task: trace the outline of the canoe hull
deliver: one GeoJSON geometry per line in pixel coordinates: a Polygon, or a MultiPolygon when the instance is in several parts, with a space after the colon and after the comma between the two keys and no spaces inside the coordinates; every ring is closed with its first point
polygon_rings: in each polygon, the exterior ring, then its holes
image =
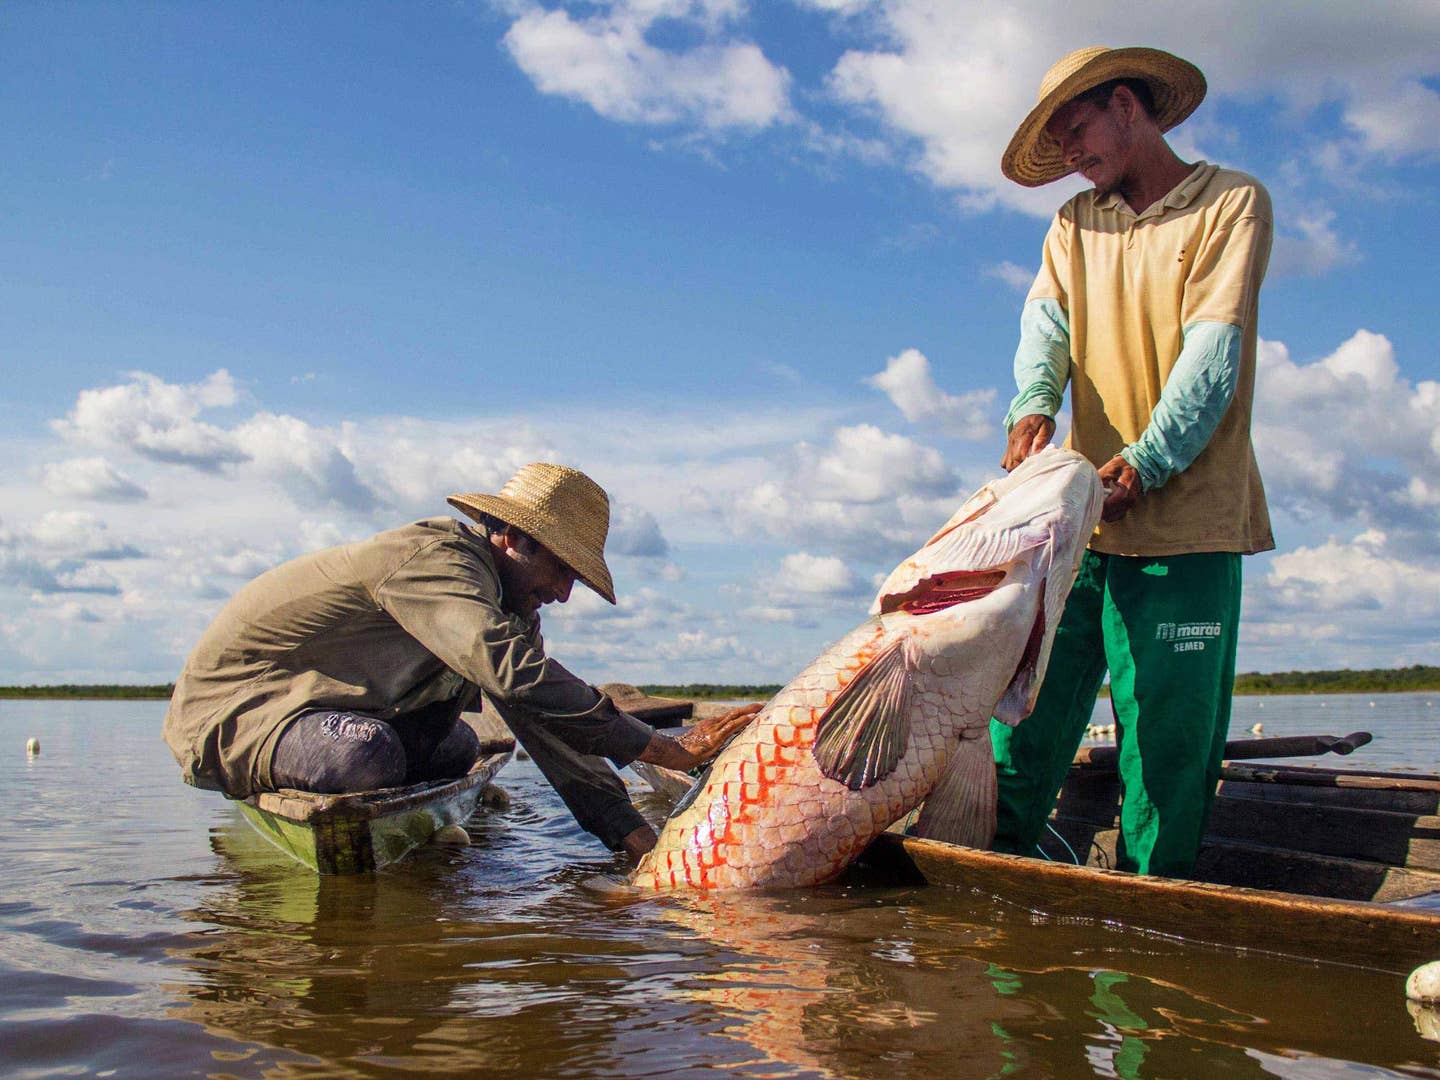
{"type": "Polygon", "coordinates": [[[342,795],[325,795],[289,790],[260,794],[238,803],[242,814],[257,832],[285,853],[319,874],[349,874],[373,871],[400,860],[429,841],[443,826],[462,823],[472,815],[484,789],[513,754],[513,740],[508,748],[490,745],[466,776],[455,780],[342,795]]]}
{"type": "Polygon", "coordinates": [[[892,832],[880,836],[863,857],[864,870],[889,878],[971,889],[1051,916],[1120,924],[1204,943],[1343,963],[1404,974],[1418,965],[1440,957],[1440,912],[1366,901],[1340,900],[1203,882],[1145,876],[1091,866],[1078,866],[963,847],[892,832]]]}

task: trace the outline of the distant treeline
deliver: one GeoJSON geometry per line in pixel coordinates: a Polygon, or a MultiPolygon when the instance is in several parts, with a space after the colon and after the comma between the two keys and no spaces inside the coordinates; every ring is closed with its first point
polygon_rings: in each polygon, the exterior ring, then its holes
{"type": "Polygon", "coordinates": [[[1348,670],[1307,672],[1248,673],[1236,674],[1235,694],[1355,693],[1440,691],[1440,666],[1415,665],[1397,669],[1348,670]]]}
{"type": "Polygon", "coordinates": [[[15,699],[115,699],[137,700],[144,699],[168,699],[174,690],[173,684],[155,685],[127,685],[109,684],[87,685],[65,684],[61,685],[10,687],[0,687],[0,698],[15,699]]]}
{"type": "Polygon", "coordinates": [[[638,687],[646,694],[656,696],[700,700],[734,699],[767,700],[782,689],[781,684],[696,684],[670,685],[649,684],[638,687]]]}
{"type": "MultiPolygon", "coordinates": [[[[1236,674],[1234,693],[1244,695],[1327,693],[1367,693],[1440,691],[1440,666],[1415,665],[1397,669],[1382,669],[1236,674]]],[[[64,684],[45,686],[0,687],[0,699],[83,699],[164,700],[171,696],[173,685],[64,684]]],[[[782,688],[780,684],[704,684],[646,684],[638,688],[648,695],[698,700],[768,700],[782,688]]]]}

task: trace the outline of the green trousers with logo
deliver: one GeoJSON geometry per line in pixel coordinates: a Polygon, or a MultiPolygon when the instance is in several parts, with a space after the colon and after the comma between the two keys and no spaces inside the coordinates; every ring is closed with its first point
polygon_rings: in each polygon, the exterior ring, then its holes
{"type": "Polygon", "coordinates": [[[1087,552],[1058,626],[1047,670],[1034,712],[1013,729],[995,720],[991,725],[999,788],[998,825],[994,850],[1035,855],[1035,847],[1087,726],[1108,669],[1122,789],[1118,868],[1149,874],[1184,876],[1192,870],[1214,795],[1229,726],[1241,595],[1240,554],[1206,553],[1161,557],[1130,557],[1087,552]]]}

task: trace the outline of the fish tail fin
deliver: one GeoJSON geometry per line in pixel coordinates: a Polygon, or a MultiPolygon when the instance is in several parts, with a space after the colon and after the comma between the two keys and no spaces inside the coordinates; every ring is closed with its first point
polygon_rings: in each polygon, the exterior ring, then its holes
{"type": "Polygon", "coordinates": [[[988,725],[982,725],[976,737],[962,740],[947,768],[927,798],[912,831],[913,835],[987,850],[995,834],[998,792],[993,752],[988,725]]]}

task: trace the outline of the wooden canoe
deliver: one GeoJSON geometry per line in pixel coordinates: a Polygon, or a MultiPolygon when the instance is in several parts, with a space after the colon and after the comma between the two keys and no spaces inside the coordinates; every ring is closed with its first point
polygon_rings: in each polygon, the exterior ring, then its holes
{"type": "MultiPolygon", "coordinates": [[[[1114,870],[1120,787],[1112,747],[1082,748],[1061,792],[1040,857],[1006,855],[904,835],[899,824],[871,845],[857,869],[861,879],[935,884],[975,890],[1047,916],[1124,925],[1199,942],[1327,960],[1402,973],[1440,957],[1440,776],[1259,763],[1258,758],[1347,752],[1370,739],[1360,734],[1232,741],[1193,881],[1150,877],[1114,870]]],[[[641,775],[659,792],[670,798],[686,785],[684,774],[656,774],[652,766],[641,775]]]]}
{"type": "Polygon", "coordinates": [[[238,803],[241,813],[260,835],[310,869],[321,874],[346,874],[372,871],[398,861],[423,844],[428,843],[439,829],[452,824],[461,824],[473,814],[484,789],[514,753],[515,741],[508,731],[501,733],[466,715],[481,735],[481,754],[468,774],[458,779],[363,792],[328,795],[292,790],[258,794],[238,803]]]}
{"type": "MultiPolygon", "coordinates": [[[[1199,941],[1318,958],[1402,972],[1440,955],[1440,776],[1227,760],[1192,881],[1147,877],[1115,870],[1120,789],[1112,754],[1082,749],[1066,780],[1038,858],[1010,856],[889,833],[866,854],[871,864],[921,876],[928,882],[974,888],[1049,914],[1118,922],[1199,941]]],[[[1370,738],[1359,733],[1340,739],[1322,736],[1234,741],[1226,747],[1231,757],[1270,758],[1279,754],[1347,753],[1370,738]]]]}

